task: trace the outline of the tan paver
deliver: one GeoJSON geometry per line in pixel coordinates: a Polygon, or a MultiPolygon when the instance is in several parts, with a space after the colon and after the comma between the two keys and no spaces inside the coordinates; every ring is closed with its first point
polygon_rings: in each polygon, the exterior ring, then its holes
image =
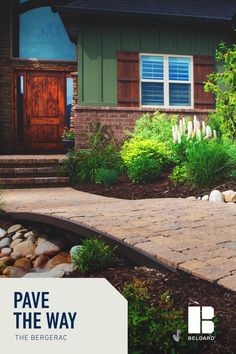
{"type": "Polygon", "coordinates": [[[203,202],[198,200],[170,199],[123,200],[98,196],[76,191],[71,188],[49,188],[45,189],[9,190],[4,192],[5,210],[11,212],[31,212],[51,215],[89,226],[123,241],[139,250],[144,252],[170,267],[181,270],[199,277],[218,284],[235,291],[236,287],[236,205],[229,205],[203,202]]]}

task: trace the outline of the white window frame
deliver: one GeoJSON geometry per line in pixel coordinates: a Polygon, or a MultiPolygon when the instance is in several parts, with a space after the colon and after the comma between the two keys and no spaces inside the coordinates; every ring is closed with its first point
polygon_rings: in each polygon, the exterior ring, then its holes
{"type": "Polygon", "coordinates": [[[193,60],[193,56],[187,55],[177,55],[167,54],[139,53],[140,71],[140,106],[143,108],[160,108],[164,109],[166,108],[174,110],[183,109],[194,109],[194,73],[193,60]],[[142,105],[142,82],[163,83],[164,89],[164,105],[142,105]],[[142,56],[154,56],[163,57],[163,80],[147,79],[142,79],[142,56]],[[169,105],[169,84],[171,83],[190,84],[191,94],[191,105],[187,106],[173,106],[169,105]],[[169,80],[169,57],[179,57],[190,58],[190,80],[186,81],[178,80],[169,80]]]}

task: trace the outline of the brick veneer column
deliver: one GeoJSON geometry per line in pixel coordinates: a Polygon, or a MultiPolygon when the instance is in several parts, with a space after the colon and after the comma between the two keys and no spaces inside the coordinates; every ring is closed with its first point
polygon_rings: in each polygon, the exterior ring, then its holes
{"type": "Polygon", "coordinates": [[[11,65],[10,56],[11,58],[10,37],[10,1],[4,1],[1,7],[0,16],[0,154],[5,152],[6,150],[10,150],[13,146],[13,121],[12,119],[13,109],[11,97],[12,97],[12,84],[11,65]]]}

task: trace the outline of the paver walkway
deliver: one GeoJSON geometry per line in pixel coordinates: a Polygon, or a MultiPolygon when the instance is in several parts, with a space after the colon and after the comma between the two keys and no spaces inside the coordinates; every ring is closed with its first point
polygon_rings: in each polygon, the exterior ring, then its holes
{"type": "Polygon", "coordinates": [[[212,203],[197,200],[169,199],[123,200],[98,196],[76,191],[70,188],[50,188],[46,189],[8,190],[4,192],[5,208],[7,212],[30,212],[48,214],[93,227],[101,232],[105,232],[145,252],[168,265],[187,272],[199,277],[219,284],[232,290],[236,291],[236,205],[212,203]]]}

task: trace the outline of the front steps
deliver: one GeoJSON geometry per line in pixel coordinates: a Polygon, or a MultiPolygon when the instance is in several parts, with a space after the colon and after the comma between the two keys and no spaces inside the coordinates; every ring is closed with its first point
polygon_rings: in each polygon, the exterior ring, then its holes
{"type": "Polygon", "coordinates": [[[47,187],[64,186],[69,185],[69,177],[60,174],[60,168],[67,157],[64,155],[0,155],[0,185],[4,188],[18,188],[47,187]]]}

